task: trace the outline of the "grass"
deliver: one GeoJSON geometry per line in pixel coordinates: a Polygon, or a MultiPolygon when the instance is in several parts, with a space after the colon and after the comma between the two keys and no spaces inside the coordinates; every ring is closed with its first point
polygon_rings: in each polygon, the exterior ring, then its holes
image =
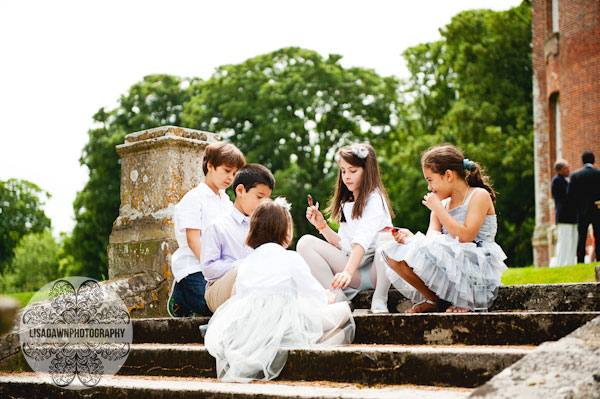
{"type": "Polygon", "coordinates": [[[31,292],[11,293],[1,294],[3,295],[15,298],[21,305],[22,307],[26,306],[32,297],[32,296],[37,292],[33,291],[31,292]]]}
{"type": "Polygon", "coordinates": [[[595,282],[595,266],[600,265],[600,262],[588,264],[580,264],[569,266],[550,268],[546,267],[540,268],[533,267],[511,268],[504,272],[502,279],[502,284],[507,285],[538,284],[567,283],[595,282]]]}
{"type": "Polygon", "coordinates": [[[1,293],[0,295],[2,295],[15,298],[19,303],[23,308],[31,301],[33,296],[37,294],[34,303],[50,298],[50,293],[49,289],[44,291],[38,291],[10,293],[1,293]]]}

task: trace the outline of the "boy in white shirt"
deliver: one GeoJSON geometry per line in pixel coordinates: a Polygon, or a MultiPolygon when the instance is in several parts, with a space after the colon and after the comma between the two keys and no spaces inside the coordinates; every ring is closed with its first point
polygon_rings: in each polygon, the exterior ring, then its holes
{"type": "Polygon", "coordinates": [[[252,250],[246,243],[249,230],[249,220],[255,208],[265,199],[269,198],[275,184],[275,179],[267,168],[259,164],[248,164],[238,171],[235,177],[233,184],[235,195],[234,208],[230,214],[221,217],[205,230],[203,235],[202,266],[202,273],[208,282],[206,287],[205,298],[208,308],[213,312],[232,295],[232,290],[236,279],[237,269],[240,263],[252,250]]]}
{"type": "Polygon", "coordinates": [[[201,271],[201,253],[202,245],[201,240],[202,232],[220,216],[230,214],[234,206],[224,190],[232,184],[236,172],[245,165],[245,158],[239,149],[230,143],[218,142],[206,147],[202,166],[205,176],[205,181],[201,183],[195,188],[186,193],[175,207],[174,214],[174,230],[179,247],[174,253],[172,259],[172,269],[174,280],[167,304],[168,313],[173,317],[191,316],[195,314],[208,316],[212,314],[207,306],[204,298],[206,282],[201,271]]]}

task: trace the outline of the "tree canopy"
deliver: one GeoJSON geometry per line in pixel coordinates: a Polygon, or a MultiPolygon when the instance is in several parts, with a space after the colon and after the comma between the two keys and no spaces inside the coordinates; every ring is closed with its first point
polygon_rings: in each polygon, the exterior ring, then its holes
{"type": "Polygon", "coordinates": [[[50,198],[50,195],[33,183],[25,180],[14,179],[10,179],[6,181],[0,181],[0,272],[2,275],[14,257],[14,250],[22,237],[30,233],[41,232],[50,228],[51,222],[43,210],[44,200],[50,198]]]}
{"type": "Polygon", "coordinates": [[[14,251],[15,255],[8,269],[0,278],[0,287],[6,292],[12,291],[17,292],[31,291],[38,290],[46,284],[58,278],[59,278],[60,246],[56,241],[49,230],[38,233],[31,233],[23,236],[14,251]]]}
{"type": "Polygon", "coordinates": [[[291,201],[297,236],[313,231],[305,220],[306,194],[310,194],[324,206],[330,199],[337,170],[334,155],[339,147],[354,141],[368,141],[375,147],[396,216],[395,224],[421,230],[427,228],[428,210],[419,202],[427,189],[420,165],[420,154],[431,145],[448,141],[463,149],[468,157],[485,166],[498,193],[497,211],[500,225],[497,240],[507,253],[509,265],[524,266],[531,262],[532,255],[530,239],[534,224],[532,94],[531,71],[531,11],[528,2],[507,11],[473,10],[458,14],[440,32],[442,37],[439,41],[417,45],[403,52],[411,76],[401,83],[396,77],[382,77],[371,69],[342,67],[339,55],[331,54],[325,57],[313,51],[292,47],[257,56],[235,65],[223,65],[206,81],[163,75],[152,75],[133,85],[113,110],[100,109],[93,119],[97,126],[91,130],[80,161],[90,169],[90,179],[75,201],[76,225],[66,245],[67,252],[80,264],[81,273],[98,278],[106,274],[106,247],[113,222],[118,215],[120,166],[114,147],[122,142],[125,134],[162,125],[178,125],[220,133],[223,139],[233,142],[245,153],[248,161],[262,163],[273,171],[277,180],[274,195],[285,195],[291,201]]]}
{"type": "Polygon", "coordinates": [[[498,194],[496,209],[499,216],[499,229],[497,239],[507,253],[511,265],[527,265],[532,261],[531,238],[534,222],[533,139],[531,43],[531,9],[526,1],[519,6],[503,12],[487,10],[465,11],[453,17],[451,23],[441,30],[442,39],[436,42],[421,44],[406,50],[404,54],[411,76],[404,89],[407,108],[401,118],[386,157],[390,163],[392,173],[388,178],[394,208],[399,216],[406,215],[405,224],[415,228],[426,229],[428,211],[422,207],[415,209],[412,204],[417,203],[427,189],[420,172],[419,158],[422,151],[434,144],[449,142],[464,150],[467,157],[485,166],[498,194]]]}
{"type": "Polygon", "coordinates": [[[182,79],[168,75],[150,75],[131,87],[127,94],[121,96],[118,106],[112,110],[100,109],[93,117],[96,127],[88,131],[89,140],[84,148],[80,162],[89,169],[89,179],[82,191],[78,192],[74,205],[76,224],[71,235],[65,242],[65,251],[73,257],[75,264],[70,273],[84,275],[98,279],[108,275],[106,249],[113,222],[117,218],[120,202],[120,161],[115,149],[116,145],[123,143],[126,134],[163,125],[180,125],[183,106],[195,92],[189,89],[192,79],[182,79]]]}
{"type": "Polygon", "coordinates": [[[277,180],[275,194],[285,195],[291,201],[297,236],[313,231],[305,219],[306,197],[309,193],[324,206],[329,199],[337,171],[334,156],[339,147],[355,141],[369,141],[374,144],[383,142],[390,131],[398,97],[396,78],[383,78],[372,70],[361,68],[343,68],[340,63],[341,56],[332,54],[325,58],[313,51],[291,47],[252,58],[240,64],[221,66],[209,80],[198,83],[198,95],[192,98],[186,106],[182,118],[184,126],[221,133],[243,151],[249,161],[262,163],[274,172],[277,180]]]}

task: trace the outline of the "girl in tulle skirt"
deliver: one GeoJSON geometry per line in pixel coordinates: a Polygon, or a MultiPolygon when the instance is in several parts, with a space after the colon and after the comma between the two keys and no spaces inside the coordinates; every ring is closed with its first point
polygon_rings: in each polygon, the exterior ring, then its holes
{"type": "Polygon", "coordinates": [[[309,268],[301,256],[293,251],[285,250],[292,240],[292,222],[288,204],[282,197],[275,200],[266,200],[259,205],[252,214],[247,244],[255,250],[239,265],[236,283],[236,294],[220,307],[210,320],[205,338],[205,345],[211,355],[216,358],[217,377],[224,381],[247,382],[251,380],[271,380],[279,375],[287,359],[287,349],[302,347],[343,345],[351,343],[354,338],[355,325],[347,302],[335,303],[335,295],[324,289],[312,275],[309,268]]]}
{"type": "Polygon", "coordinates": [[[496,197],[487,177],[477,163],[464,158],[460,150],[451,145],[440,145],[431,148],[423,154],[421,161],[424,175],[431,192],[425,195],[422,203],[431,210],[429,227],[426,236],[419,232],[415,236],[408,229],[399,229],[392,234],[397,242],[383,248],[382,252],[388,263],[388,276],[394,286],[416,304],[407,313],[431,312],[445,310],[451,312],[465,312],[473,309],[473,283],[485,285],[485,297],[488,307],[495,300],[502,273],[507,269],[504,263],[506,256],[498,244],[494,242],[497,229],[497,222],[494,205],[496,197]]]}

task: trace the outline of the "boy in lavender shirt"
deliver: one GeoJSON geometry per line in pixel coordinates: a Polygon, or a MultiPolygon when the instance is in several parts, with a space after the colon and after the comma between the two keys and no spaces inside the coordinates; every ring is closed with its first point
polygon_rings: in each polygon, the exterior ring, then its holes
{"type": "Polygon", "coordinates": [[[253,211],[262,200],[270,197],[275,184],[275,179],[267,168],[259,164],[248,164],[239,170],[235,177],[233,184],[235,195],[234,208],[230,215],[223,216],[218,219],[203,232],[201,259],[203,276],[208,282],[206,287],[205,298],[208,307],[213,313],[223,303],[232,296],[232,292],[237,274],[237,267],[243,258],[253,250],[245,244],[249,229],[249,220],[253,211]]]}

